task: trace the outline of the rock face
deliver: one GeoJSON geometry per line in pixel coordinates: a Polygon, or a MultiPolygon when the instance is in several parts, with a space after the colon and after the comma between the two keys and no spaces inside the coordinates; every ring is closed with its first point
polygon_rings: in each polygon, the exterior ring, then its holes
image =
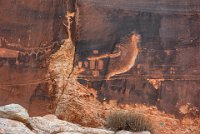
{"type": "Polygon", "coordinates": [[[183,1],[177,0],[172,1],[170,0],[152,1],[144,0],[139,1],[135,0],[107,0],[103,1],[95,0],[78,0],[79,9],[77,25],[78,29],[77,49],[80,62],[86,70],[80,77],[82,79],[87,79],[80,82],[85,83],[98,90],[100,100],[117,100],[118,103],[145,103],[155,105],[162,110],[176,115],[180,113],[180,108],[188,103],[192,104],[194,108],[200,109],[200,96],[199,81],[200,65],[198,61],[200,57],[199,32],[200,20],[199,11],[200,2],[187,0],[183,1]],[[136,63],[128,72],[111,77],[109,81],[105,81],[105,75],[110,73],[108,68],[115,67],[121,63],[123,65],[128,63],[128,59],[124,59],[120,62],[119,58],[124,56],[122,55],[116,58],[104,58],[96,60],[88,60],[87,57],[97,57],[100,55],[110,54],[115,53],[116,47],[119,44],[125,47],[125,43],[120,40],[134,31],[141,36],[139,47],[139,53],[136,59],[136,63]],[[89,78],[90,82],[87,82],[89,78]]]}
{"type": "MultiPolygon", "coordinates": [[[[35,0],[31,2],[29,1],[18,1],[12,0],[4,1],[0,0],[0,69],[0,99],[1,97],[0,105],[3,105],[13,103],[17,103],[22,105],[27,108],[31,115],[44,115],[51,112],[49,109],[49,104],[51,103],[51,99],[49,93],[49,87],[48,80],[51,79],[47,76],[48,66],[48,60],[51,54],[57,51],[63,42],[62,40],[69,38],[68,31],[73,31],[75,23],[69,24],[71,29],[68,28],[68,23],[72,23],[66,18],[66,12],[74,12],[74,3],[69,0],[64,1],[62,0],[57,0],[39,1],[35,0]]],[[[71,38],[73,41],[74,39],[72,36],[71,38]]]]}
{"type": "Polygon", "coordinates": [[[50,98],[54,98],[52,106],[51,106],[56,115],[61,119],[87,126],[94,127],[101,126],[103,122],[101,121],[103,114],[102,107],[99,101],[96,100],[96,91],[92,89],[89,89],[83,86],[79,83],[77,81],[77,76],[76,72],[79,70],[75,67],[73,71],[73,64],[75,48],[72,42],[73,41],[67,40],[56,53],[52,55],[49,66],[49,75],[52,77],[57,76],[54,80],[54,85],[51,90],[52,92],[52,97],[50,98]]]}
{"type": "MultiPolygon", "coordinates": [[[[64,119],[68,119],[69,115],[81,107],[79,114],[84,113],[89,116],[90,123],[97,118],[101,107],[94,94],[90,94],[93,90],[88,91],[76,81],[76,77],[81,69],[83,71],[78,77],[79,82],[97,90],[98,92],[97,98],[104,101],[117,100],[117,103],[144,103],[154,105],[167,112],[176,114],[183,113],[190,115],[195,115],[199,114],[200,103],[199,102],[200,93],[199,84],[200,63],[197,61],[200,57],[199,37],[200,29],[199,31],[200,22],[199,11],[200,2],[196,0],[174,1],[168,0],[153,1],[143,0],[139,1],[135,0],[106,0],[102,1],[98,0],[36,0],[30,1],[26,0],[22,1],[10,0],[5,1],[0,0],[0,89],[0,105],[14,103],[18,103],[27,108],[31,115],[44,115],[48,113],[55,113],[64,119]],[[138,46],[139,52],[134,56],[134,67],[130,66],[127,57],[126,53],[122,53],[117,57],[109,57],[96,60],[88,60],[88,57],[97,57],[100,55],[112,55],[118,50],[122,52],[127,41],[127,39],[121,40],[133,31],[142,37],[138,46]],[[63,69],[50,69],[54,64],[58,68],[62,68],[63,62],[59,62],[59,55],[57,62],[50,64],[51,56],[56,53],[66,40],[69,40],[73,46],[68,53],[71,57],[66,57],[65,63],[63,67],[69,66],[69,70],[63,69]],[[128,66],[127,72],[112,76],[109,81],[104,78],[108,75],[110,70],[118,65],[128,66]],[[185,105],[189,105],[193,112],[181,112],[183,107],[188,107],[185,105]],[[53,72],[62,73],[58,78],[53,72]],[[73,69],[78,65],[79,71],[73,69]],[[84,107],[79,99],[83,99],[84,107]],[[67,104],[74,105],[70,109],[67,104]],[[88,95],[91,102],[92,103],[88,103],[88,95]],[[87,109],[93,109],[88,112],[87,109]],[[66,83],[62,84],[65,79],[66,83]],[[118,44],[121,48],[117,48],[118,44]]],[[[74,117],[70,120],[78,120],[82,117],[78,115],[78,118],[74,117]]]]}
{"type": "Polygon", "coordinates": [[[0,99],[1,97],[0,105],[3,105],[13,103],[18,103],[22,105],[27,108],[30,114],[37,115],[41,115],[49,113],[48,108],[50,102],[50,98],[48,94],[48,79],[46,75],[47,69],[47,65],[46,61],[50,54],[57,50],[61,44],[61,40],[67,38],[67,32],[64,32],[65,28],[62,23],[64,23],[65,13],[67,10],[67,2],[61,0],[35,1],[18,1],[12,0],[4,1],[0,0],[0,54],[1,52],[0,59],[0,99]],[[36,109],[35,107],[41,107],[36,109]]]}
{"type": "Polygon", "coordinates": [[[8,105],[0,107],[0,118],[5,118],[19,121],[24,122],[26,122],[29,117],[29,114],[28,114],[26,109],[21,106],[17,104],[12,104],[8,105]]]}
{"type": "Polygon", "coordinates": [[[6,119],[0,118],[0,133],[3,134],[34,134],[33,132],[22,123],[17,121],[6,119]]]}

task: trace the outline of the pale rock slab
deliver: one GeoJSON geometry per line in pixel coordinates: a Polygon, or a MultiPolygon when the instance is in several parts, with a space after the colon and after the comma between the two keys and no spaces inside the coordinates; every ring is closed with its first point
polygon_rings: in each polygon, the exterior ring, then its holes
{"type": "Polygon", "coordinates": [[[147,131],[137,132],[133,132],[122,130],[115,133],[118,134],[151,134],[151,133],[147,131]]]}
{"type": "Polygon", "coordinates": [[[22,123],[17,121],[11,120],[10,119],[0,118],[0,134],[36,134],[34,133],[22,123]]]}
{"type": "Polygon", "coordinates": [[[33,129],[34,132],[38,134],[48,134],[52,133],[69,134],[114,134],[114,132],[102,129],[95,128],[91,128],[81,127],[80,125],[74,124],[64,121],[57,119],[57,117],[53,115],[46,115],[48,116],[40,117],[32,117],[28,119],[28,121],[33,129]]]}
{"type": "Polygon", "coordinates": [[[17,104],[9,104],[11,105],[7,105],[0,107],[0,118],[5,118],[15,120],[22,122],[26,122],[29,117],[29,115],[26,109],[21,106],[17,104]]]}

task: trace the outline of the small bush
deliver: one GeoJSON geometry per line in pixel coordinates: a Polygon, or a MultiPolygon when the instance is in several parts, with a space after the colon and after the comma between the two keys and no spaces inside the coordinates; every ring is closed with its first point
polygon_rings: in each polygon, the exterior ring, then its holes
{"type": "Polygon", "coordinates": [[[133,112],[126,112],[118,111],[120,112],[115,112],[108,116],[107,120],[106,127],[114,131],[125,130],[134,132],[141,131],[151,131],[149,132],[153,133],[151,122],[141,114],[133,112]]]}

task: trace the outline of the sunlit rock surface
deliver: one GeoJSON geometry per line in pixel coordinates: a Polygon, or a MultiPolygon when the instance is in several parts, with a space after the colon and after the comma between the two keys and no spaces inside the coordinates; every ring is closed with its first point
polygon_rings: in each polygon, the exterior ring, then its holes
{"type": "Polygon", "coordinates": [[[21,106],[17,104],[12,104],[8,105],[0,107],[0,118],[4,118],[11,119],[23,122],[26,122],[29,117],[29,114],[28,114],[26,109],[21,106]]]}
{"type": "Polygon", "coordinates": [[[3,134],[10,134],[8,133],[12,134],[10,133],[14,134],[18,134],[20,133],[27,134],[34,134],[33,132],[22,123],[17,121],[12,120],[3,118],[0,118],[0,133],[3,134]]]}
{"type": "Polygon", "coordinates": [[[52,115],[46,115],[48,116],[40,117],[34,117],[29,119],[29,122],[32,127],[34,132],[37,134],[41,134],[58,133],[73,133],[88,134],[86,133],[95,134],[114,134],[114,132],[102,129],[92,128],[88,128],[79,126],[79,125],[57,119],[57,117],[52,115]]]}
{"type": "Polygon", "coordinates": [[[74,53],[75,48],[71,40],[66,40],[65,42],[57,52],[51,56],[50,60],[49,69],[49,74],[53,79],[54,77],[54,83],[52,87],[50,89],[51,93],[51,97],[53,100],[53,104],[52,102],[51,106],[55,114],[56,115],[60,118],[64,120],[70,121],[74,123],[78,123],[82,125],[94,127],[97,127],[103,125],[103,108],[100,102],[98,101],[97,100],[96,91],[93,89],[85,87],[76,81],[78,73],[77,75],[78,70],[77,68],[73,68],[74,53]]]}

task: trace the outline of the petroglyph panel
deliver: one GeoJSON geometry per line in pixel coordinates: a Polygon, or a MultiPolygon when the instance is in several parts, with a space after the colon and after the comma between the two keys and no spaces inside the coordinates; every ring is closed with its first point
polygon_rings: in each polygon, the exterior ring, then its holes
{"type": "MultiPolygon", "coordinates": [[[[183,1],[179,0],[163,0],[159,1],[139,0],[106,0],[102,1],[98,0],[78,0],[79,10],[77,26],[78,28],[77,51],[80,61],[95,60],[97,61],[102,60],[104,64],[103,70],[99,70],[101,75],[95,77],[90,73],[81,74],[80,79],[88,79],[89,77],[93,87],[99,91],[99,100],[116,100],[120,103],[143,103],[155,105],[162,110],[171,113],[180,114],[179,108],[186,105],[188,103],[200,109],[199,91],[200,92],[200,68],[198,60],[200,57],[200,29],[200,2],[196,0],[187,0],[183,1]],[[109,68],[116,68],[117,65],[125,65],[130,60],[125,58],[121,61],[116,57],[111,59],[111,55],[116,52],[118,44],[120,44],[122,38],[128,35],[134,31],[141,36],[139,47],[139,52],[134,65],[131,69],[123,73],[111,77],[109,81],[106,79],[106,75],[110,73],[109,68]],[[92,53],[93,50],[97,50],[100,52],[96,55],[92,53]]],[[[86,67],[86,71],[88,72],[91,70],[86,67]]]]}

